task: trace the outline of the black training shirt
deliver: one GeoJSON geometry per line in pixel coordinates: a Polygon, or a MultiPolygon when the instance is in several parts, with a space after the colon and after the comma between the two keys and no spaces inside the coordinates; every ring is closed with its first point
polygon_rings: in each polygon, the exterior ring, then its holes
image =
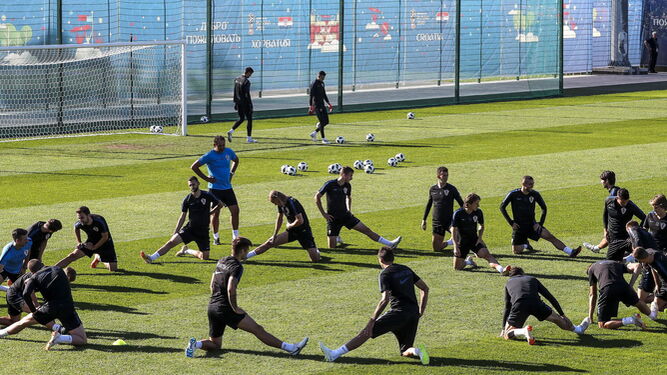
{"type": "Polygon", "coordinates": [[[429,192],[429,198],[426,205],[423,220],[426,220],[433,205],[433,222],[437,222],[446,224],[451,222],[454,205],[454,200],[456,200],[459,206],[463,206],[463,201],[458,190],[451,184],[448,183],[441,188],[436,184],[430,187],[429,192]]]}
{"type": "Polygon", "coordinates": [[[630,230],[629,237],[633,248],[638,247],[648,248],[653,249],[658,249],[658,244],[654,237],[645,229],[638,226],[635,230],[630,230]]]}
{"type": "Polygon", "coordinates": [[[623,263],[611,260],[602,260],[595,263],[588,269],[589,285],[594,286],[597,282],[599,290],[612,285],[622,287],[627,287],[629,286],[623,275],[625,273],[630,273],[631,271],[623,263]]]}
{"type": "Polygon", "coordinates": [[[655,211],[651,211],[646,217],[642,227],[647,228],[656,241],[659,249],[663,251],[667,251],[667,215],[661,219],[658,216],[655,211]]]}
{"type": "Polygon", "coordinates": [[[95,244],[101,239],[103,233],[108,233],[108,238],[107,242],[112,243],[112,237],[110,232],[106,221],[103,216],[95,214],[91,215],[93,222],[89,225],[84,225],[81,221],[77,221],[74,225],[75,229],[79,229],[87,234],[88,238],[83,242],[89,242],[95,244]]]}
{"type": "Polygon", "coordinates": [[[557,311],[559,315],[565,315],[561,307],[556,299],[541,283],[538,279],[532,276],[524,275],[512,276],[507,282],[505,288],[505,307],[503,319],[503,327],[504,327],[512,307],[515,303],[536,303],[540,301],[539,294],[545,297],[557,311]]]}
{"type": "Polygon", "coordinates": [[[192,193],[188,194],[183,201],[182,206],[182,212],[188,212],[189,222],[190,227],[201,229],[208,230],[210,219],[210,213],[212,209],[219,201],[217,197],[206,191],[201,190],[199,197],[195,197],[192,193]]]}
{"type": "Polygon", "coordinates": [[[501,212],[508,223],[511,225],[515,222],[521,226],[531,227],[535,222],[535,204],[539,205],[542,211],[542,213],[539,224],[543,226],[546,219],[547,207],[539,192],[535,190],[531,190],[528,194],[524,194],[520,188],[512,191],[507,195],[501,203],[500,208],[501,212]],[[507,212],[506,206],[511,204],[513,215],[513,219],[511,219],[507,212]]]}
{"type": "Polygon", "coordinates": [[[302,214],[303,220],[303,224],[295,228],[301,228],[309,225],[308,217],[304,209],[300,203],[297,199],[290,196],[287,199],[285,206],[278,206],[278,212],[286,216],[289,223],[295,222],[297,214],[302,214]]]}
{"type": "Polygon", "coordinates": [[[229,278],[233,277],[237,279],[237,283],[240,282],[243,272],[243,266],[239,260],[232,256],[228,256],[219,260],[216,266],[216,269],[214,273],[212,285],[212,293],[209,304],[214,304],[220,306],[226,306],[231,307],[228,296],[227,289],[229,278]]]}
{"type": "Polygon", "coordinates": [[[329,100],[326,94],[324,82],[317,79],[315,79],[311,84],[309,92],[310,92],[310,106],[320,106],[318,107],[324,106],[324,102],[329,103],[329,100]]]}
{"type": "Polygon", "coordinates": [[[453,214],[452,227],[457,227],[462,240],[463,241],[468,240],[473,241],[477,241],[478,237],[478,224],[484,224],[483,212],[480,208],[468,214],[464,208],[460,208],[453,214]]]}
{"type": "Polygon", "coordinates": [[[37,251],[45,240],[46,241],[51,237],[52,233],[48,232],[42,232],[41,228],[46,223],[43,221],[38,221],[30,226],[27,230],[28,232],[28,237],[32,239],[31,251],[37,251]]]}
{"type": "Polygon", "coordinates": [[[50,266],[41,269],[25,282],[25,286],[23,292],[23,297],[31,312],[35,310],[32,302],[31,293],[38,291],[41,293],[45,301],[54,304],[69,305],[73,305],[73,300],[69,281],[63,269],[57,266],[50,266]]]}
{"type": "Polygon", "coordinates": [[[32,276],[32,272],[26,272],[14,281],[8,289],[6,293],[7,295],[7,300],[18,297],[22,299],[26,281],[32,276]]]}
{"type": "Polygon", "coordinates": [[[249,80],[244,74],[234,79],[234,94],[233,99],[236,104],[244,106],[252,106],[252,102],[250,92],[250,88],[251,84],[249,80]]]}
{"type": "Polygon", "coordinates": [[[411,312],[418,312],[419,308],[414,289],[414,284],[420,280],[419,276],[414,273],[409,267],[397,264],[392,264],[381,271],[379,278],[379,282],[380,292],[391,291],[390,303],[392,310],[397,310],[411,312]]]}
{"type": "Polygon", "coordinates": [[[341,186],[338,184],[338,180],[334,179],[326,182],[320,189],[319,192],[322,195],[326,194],[327,200],[327,213],[336,217],[340,217],[348,213],[347,204],[347,197],[351,195],[351,185],[347,182],[341,186]]]}
{"type": "Polygon", "coordinates": [[[609,240],[626,240],[629,236],[626,230],[625,225],[635,216],[642,222],[646,216],[640,208],[635,205],[632,201],[628,201],[625,207],[622,207],[617,201],[615,197],[608,197],[605,201],[605,206],[603,214],[603,222],[608,234],[609,240]]]}

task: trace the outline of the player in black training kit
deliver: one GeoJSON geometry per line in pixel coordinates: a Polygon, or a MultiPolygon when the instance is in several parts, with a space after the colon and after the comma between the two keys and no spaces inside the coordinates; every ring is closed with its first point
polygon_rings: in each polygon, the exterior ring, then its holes
{"type": "Polygon", "coordinates": [[[321,132],[322,143],[326,144],[330,143],[325,136],[324,128],[329,122],[328,112],[332,112],[333,108],[326,94],[324,82],[326,75],[325,71],[320,71],[316,79],[311,84],[309,91],[310,94],[308,114],[317,114],[318,122],[314,131],[310,133],[311,140],[315,142],[317,141],[317,132],[321,132]],[[328,107],[328,111],[325,105],[325,101],[328,107]]]}
{"type": "Polygon", "coordinates": [[[455,270],[461,270],[468,265],[477,267],[471,256],[467,256],[471,250],[478,257],[485,259],[489,262],[490,267],[495,269],[504,276],[508,276],[511,266],[503,268],[495,258],[490,253],[482,239],[484,231],[484,223],[483,212],[479,207],[479,203],[481,199],[477,194],[473,193],[467,195],[464,201],[464,207],[460,208],[453,214],[452,225],[452,235],[454,242],[454,251],[453,266],[455,270]]]}
{"type": "Polygon", "coordinates": [[[653,211],[648,213],[643,223],[643,227],[649,231],[657,242],[657,249],[667,253],[667,198],[662,193],[653,197],[648,203],[653,207],[653,211]]]}
{"type": "Polygon", "coordinates": [[[212,294],[208,306],[209,338],[198,341],[194,338],[190,339],[185,351],[186,356],[192,358],[196,349],[217,350],[221,349],[223,334],[227,326],[235,330],[239,328],[254,335],[266,345],[284,350],[293,356],[298,355],[308,341],[307,337],[296,344],[291,344],[278,339],[266,331],[262,326],[258,324],[243,310],[237,304],[237,286],[243,274],[243,266],[240,262],[245,258],[252,243],[247,238],[238,237],[232,241],[232,255],[219,260],[213,273],[210,286],[212,294]]]}
{"type": "Polygon", "coordinates": [[[234,109],[238,111],[239,119],[233,125],[233,126],[227,133],[227,137],[230,143],[232,142],[232,134],[243,122],[247,120],[247,143],[256,143],[257,141],[252,138],[252,123],[253,105],[250,93],[250,83],[249,79],[254,72],[253,67],[246,67],[244,74],[234,79],[234,95],[233,99],[234,103],[234,109]]]}
{"type": "MultiPolygon", "coordinates": [[[[642,273],[642,279],[637,290],[637,295],[639,299],[649,304],[654,298],[653,294],[655,287],[655,282],[650,267],[646,266],[633,268],[635,272],[630,282],[630,286],[632,287],[639,273],[642,273]]],[[[640,227],[636,221],[631,221],[626,224],[626,230],[628,234],[632,249],[639,247],[655,249],[659,249],[657,243],[654,237],[645,229],[640,227]]],[[[628,263],[637,261],[630,255],[623,259],[628,263]]]]}
{"type": "Polygon", "coordinates": [[[370,338],[375,338],[389,332],[393,333],[399,342],[400,355],[408,357],[418,357],[425,366],[429,363],[429,356],[424,346],[413,347],[417,331],[419,320],[423,315],[427,304],[429,289],[425,282],[408,267],[394,263],[394,254],[392,248],[384,247],[378,253],[378,260],[382,270],[379,276],[380,291],[382,296],[370,320],[360,333],[338,349],[333,350],[328,348],[321,341],[319,344],[326,361],[332,362],[341,356],[357,348],[363,344],[370,338]],[[420,291],[420,300],[418,304],[414,289],[416,286],[420,291]],[[379,316],[390,302],[390,310],[379,316]]]}
{"type": "Polygon", "coordinates": [[[608,197],[605,201],[605,206],[603,214],[604,236],[607,240],[609,244],[606,259],[621,261],[626,253],[632,253],[632,248],[631,243],[629,239],[629,235],[626,230],[626,225],[633,217],[637,217],[640,221],[644,220],[646,216],[641,209],[634,204],[630,199],[629,190],[621,188],[617,192],[617,197],[608,197]]]}
{"type": "Polygon", "coordinates": [[[21,320],[0,331],[0,338],[16,334],[28,327],[38,323],[49,327],[53,330],[51,338],[44,349],[49,350],[56,344],[86,345],[87,341],[86,332],[75,309],[71,293],[70,280],[74,280],[76,275],[70,267],[67,275],[59,266],[45,267],[40,260],[29,261],[28,268],[34,274],[25,281],[23,292],[23,301],[31,312],[21,320]],[[43,304],[38,307],[34,305],[32,296],[35,291],[40,292],[44,300],[43,304]],[[62,324],[58,326],[52,322],[57,318],[62,324]]]}
{"type": "Polygon", "coordinates": [[[351,186],[349,182],[353,179],[354,169],[348,166],[342,168],[337,179],[327,181],[319,190],[315,196],[315,201],[318,208],[323,217],[327,220],[327,232],[329,249],[336,247],[338,237],[343,226],[349,229],[353,229],[364,234],[374,241],[393,248],[397,247],[403,237],[400,236],[392,241],[390,241],[380,236],[369,228],[351,213],[351,186]],[[322,196],[326,194],[327,198],[327,209],[325,213],[321,200],[322,196]]]}
{"type": "Polygon", "coordinates": [[[429,198],[426,205],[421,225],[422,230],[426,230],[426,221],[432,206],[433,207],[432,228],[432,246],[434,251],[440,251],[444,249],[449,245],[453,245],[452,239],[445,241],[444,237],[446,232],[450,231],[451,224],[454,207],[454,199],[458,203],[460,207],[463,206],[463,201],[456,187],[448,183],[448,169],[441,165],[437,170],[436,176],[438,180],[437,184],[430,187],[429,192],[429,198]]]}
{"type": "Polygon", "coordinates": [[[287,195],[273,189],[269,194],[268,200],[277,206],[278,210],[275,227],[273,234],[268,240],[247,254],[247,259],[261,254],[273,247],[276,247],[289,242],[298,241],[302,248],[308,251],[311,261],[316,262],[320,261],[320,253],[315,243],[306,212],[300,203],[297,199],[287,195]],[[282,226],[283,217],[287,217],[286,231],[278,234],[278,232],[282,226]]]}
{"type": "Polygon", "coordinates": [[[570,319],[566,317],[557,300],[540,282],[536,277],[525,275],[522,268],[516,267],[509,272],[510,277],[505,286],[505,307],[503,317],[503,329],[500,335],[506,339],[513,339],[519,336],[524,336],[530,345],[536,344],[532,333],[533,327],[529,325],[523,327],[530,314],[540,321],[546,320],[555,324],[561,329],[581,334],[586,330],[590,322],[586,319],[578,326],[574,326],[570,319]],[[539,294],[546,298],[557,312],[556,313],[540,299],[539,294]]]}
{"type": "Polygon", "coordinates": [[[27,229],[28,233],[28,237],[32,239],[32,244],[29,256],[29,260],[33,259],[37,259],[41,260],[48,241],[52,235],[54,233],[62,229],[62,223],[56,219],[51,219],[46,222],[40,221],[33,224],[27,229]]]}
{"type": "Polygon", "coordinates": [[[612,319],[618,315],[618,310],[619,302],[623,302],[627,306],[636,306],[640,311],[654,320],[656,315],[652,315],[648,305],[639,299],[625,279],[623,273],[634,273],[639,265],[635,263],[633,266],[626,265],[621,262],[610,260],[601,260],[589,266],[587,273],[589,277],[590,292],[589,293],[589,314],[588,319],[592,322],[594,310],[597,302],[598,327],[608,329],[616,329],[622,326],[634,324],[643,329],[647,328],[639,314],[635,314],[629,317],[618,319],[612,319]],[[598,289],[599,291],[599,301],[598,298],[598,289]]]}
{"type": "Polygon", "coordinates": [[[181,243],[186,244],[182,249],[174,255],[181,256],[188,254],[192,255],[202,260],[209,260],[210,244],[209,228],[210,216],[224,205],[217,197],[210,193],[199,189],[201,183],[194,175],[188,179],[188,183],[191,193],[186,196],[182,203],[181,210],[181,214],[178,220],[177,225],[171,238],[153,254],[149,256],[143,251],[140,252],[140,257],[147,263],[151,263],[181,243]],[[197,244],[198,250],[189,249],[186,245],[193,241],[197,244]],[[189,213],[189,219],[187,224],[183,226],[185,219],[189,213]]]}
{"type": "Polygon", "coordinates": [[[655,313],[656,317],[658,312],[662,310],[667,306],[667,255],[662,251],[651,249],[646,249],[642,247],[638,247],[633,250],[633,257],[642,264],[650,266],[656,285],[656,291],[655,298],[651,306],[651,314],[655,313]]]}
{"type": "Polygon", "coordinates": [[[89,208],[85,206],[82,206],[76,211],[78,219],[74,226],[77,245],[72,253],[58,262],[56,266],[63,268],[75,261],[85,256],[92,257],[93,259],[90,265],[91,268],[96,268],[99,262],[102,262],[109,271],[117,271],[117,259],[113,240],[106,221],[101,215],[91,214],[89,208]],[[87,237],[84,243],[81,238],[81,231],[85,232],[87,237]]]}
{"type": "MultiPolygon", "coordinates": [[[[606,170],[602,172],[600,176],[600,180],[602,187],[606,189],[609,193],[608,197],[616,197],[617,193],[620,188],[615,185],[616,181],[616,177],[613,171],[606,170]]],[[[608,242],[604,235],[598,245],[594,245],[590,243],[586,242],[583,243],[583,246],[588,249],[597,254],[601,249],[608,247],[608,242]]]]}
{"type": "Polygon", "coordinates": [[[533,190],[534,180],[531,176],[524,176],[522,179],[522,187],[512,191],[505,197],[500,206],[500,211],[513,230],[512,235],[512,246],[514,254],[520,254],[525,249],[532,249],[527,239],[537,241],[541,238],[551,242],[558,249],[564,252],[571,257],[575,257],[581,252],[581,246],[574,249],[566,246],[543,226],[546,219],[547,207],[539,192],[533,190]],[[542,211],[542,214],[539,222],[535,222],[535,204],[539,205],[542,211]],[[513,219],[508,215],[506,207],[511,203],[513,215],[513,219]]]}

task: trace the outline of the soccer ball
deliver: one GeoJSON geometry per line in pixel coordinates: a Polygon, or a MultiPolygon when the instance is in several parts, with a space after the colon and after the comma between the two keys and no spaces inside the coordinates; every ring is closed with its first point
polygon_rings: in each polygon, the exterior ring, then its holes
{"type": "Polygon", "coordinates": [[[371,165],[373,165],[373,161],[369,159],[368,159],[363,162],[364,166],[371,165]]]}
{"type": "Polygon", "coordinates": [[[342,167],[339,163],[335,163],[328,166],[328,173],[333,174],[338,174],[342,168],[342,167]]]}
{"type": "Polygon", "coordinates": [[[282,172],[280,173],[286,174],[287,168],[290,166],[288,165],[282,165],[280,171],[282,172]]]}
{"type": "Polygon", "coordinates": [[[392,157],[387,160],[387,164],[392,167],[397,167],[398,165],[398,160],[396,158],[392,157]]]}
{"type": "Polygon", "coordinates": [[[373,164],[367,164],[364,168],[365,173],[370,174],[374,173],[375,169],[373,164]]]}
{"type": "Polygon", "coordinates": [[[208,123],[209,122],[209,118],[206,116],[201,116],[200,118],[200,122],[204,123],[208,123]]]}
{"type": "Polygon", "coordinates": [[[356,160],[353,165],[355,169],[359,169],[360,170],[364,168],[364,162],[361,160],[356,160]]]}
{"type": "Polygon", "coordinates": [[[396,154],[394,158],[398,161],[396,162],[403,162],[405,159],[405,155],[403,153],[399,153],[397,154],[396,154]]]}
{"type": "Polygon", "coordinates": [[[163,127],[158,125],[154,125],[150,127],[150,131],[153,133],[162,133],[163,129],[163,127]]]}
{"type": "Polygon", "coordinates": [[[307,163],[302,161],[303,162],[298,163],[297,167],[299,171],[304,172],[308,170],[308,165],[307,163]]]}
{"type": "Polygon", "coordinates": [[[286,169],[286,174],[291,176],[295,176],[297,173],[297,171],[295,167],[288,165],[286,169]]]}
{"type": "Polygon", "coordinates": [[[374,134],[370,133],[366,135],[366,141],[371,142],[372,142],[376,139],[375,138],[374,134]]]}
{"type": "Polygon", "coordinates": [[[411,120],[414,119],[415,119],[415,113],[413,112],[408,112],[407,115],[407,119],[411,120]]]}
{"type": "Polygon", "coordinates": [[[335,142],[339,144],[341,144],[345,143],[345,141],[344,137],[340,136],[338,136],[337,138],[336,136],[335,142]]]}

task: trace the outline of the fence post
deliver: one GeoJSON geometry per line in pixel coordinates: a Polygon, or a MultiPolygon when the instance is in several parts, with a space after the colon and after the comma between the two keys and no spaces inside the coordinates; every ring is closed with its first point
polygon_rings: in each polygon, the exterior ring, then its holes
{"type": "Polygon", "coordinates": [[[344,49],[344,0],[339,0],[339,40],[338,53],[339,57],[338,68],[338,93],[337,104],[339,112],[343,112],[343,81],[344,49]]]}
{"type": "Polygon", "coordinates": [[[455,103],[460,103],[460,51],[461,47],[460,43],[461,33],[461,0],[456,0],[456,21],[455,44],[455,61],[454,84],[454,99],[455,103]]]}
{"type": "Polygon", "coordinates": [[[564,57],[563,28],[564,24],[564,16],[563,7],[564,5],[563,0],[559,0],[558,3],[559,8],[558,13],[558,32],[559,54],[558,60],[559,90],[559,95],[563,95],[563,75],[564,67],[563,65],[564,57]]]}
{"type": "Polygon", "coordinates": [[[213,16],[213,0],[207,0],[206,17],[207,17],[206,24],[206,99],[206,116],[211,119],[211,111],[213,91],[212,73],[213,53],[212,22],[213,16]]]}

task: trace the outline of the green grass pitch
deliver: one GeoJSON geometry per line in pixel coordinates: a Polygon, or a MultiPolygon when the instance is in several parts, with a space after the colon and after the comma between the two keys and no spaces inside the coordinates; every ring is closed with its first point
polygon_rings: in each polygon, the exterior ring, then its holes
{"type": "MultiPolygon", "coordinates": [[[[587,315],[587,265],[603,257],[586,251],[573,260],[541,240],[534,254],[517,256],[510,253],[510,230],[497,209],[506,192],[519,186],[521,175],[532,175],[549,208],[546,226],[569,246],[600,240],[602,203],[606,193],[599,185],[598,175],[603,169],[615,170],[619,185],[630,189],[632,199],[647,212],[652,195],[667,192],[667,168],[665,163],[667,90],[613,95],[480,104],[417,109],[415,121],[405,120],[405,111],[334,114],[326,132],[330,140],[341,134],[349,141],[342,145],[315,145],[307,139],[316,119],[308,117],[255,121],[257,145],[245,145],[242,127],[231,145],[242,161],[233,182],[241,207],[241,234],[259,244],[271,235],[276,208],[265,199],[272,188],[299,198],[309,214],[317,242],[328,261],[311,265],[305,252],[295,246],[274,249],[247,262],[239,291],[239,305],[275,336],[293,343],[308,335],[312,341],[297,358],[265,346],[246,332],[227,330],[221,352],[185,359],[183,350],[189,337],[204,338],[208,332],[206,309],[209,281],[215,263],[174,257],[175,248],[155,265],[147,265],[137,256],[140,249],[151,253],[167,240],[176,223],[193,161],[212,147],[212,135],[225,133],[230,123],[191,126],[191,137],[120,135],[0,143],[0,240],[10,242],[10,230],[53,217],[61,220],[66,228],[52,237],[44,261],[50,265],[66,255],[75,242],[72,231],[76,208],[83,204],[106,217],[116,244],[121,273],[89,268],[87,258],[73,264],[80,276],[72,286],[77,308],[89,335],[89,344],[82,350],[62,345],[47,353],[42,348],[50,333],[38,327],[0,341],[3,373],[272,374],[620,373],[667,373],[667,321],[664,314],[644,332],[630,326],[611,332],[592,326],[583,337],[531,319],[539,345],[529,347],[525,341],[507,342],[499,338],[505,279],[490,269],[482,259],[478,270],[453,272],[451,251],[435,254],[430,249],[430,227],[424,232],[419,227],[429,186],[435,183],[435,167],[446,164],[450,170],[450,181],[463,195],[474,191],[481,195],[486,221],[485,242],[503,265],[521,266],[544,283],[559,300],[567,315],[577,324],[587,315]],[[326,249],[325,225],[312,200],[315,191],[328,179],[327,166],[335,162],[350,166],[356,159],[373,159],[378,168],[373,175],[356,172],[353,182],[353,213],[384,237],[404,236],[397,262],[409,265],[431,286],[430,301],[416,340],[430,348],[431,366],[423,368],[417,361],[401,358],[392,334],[375,339],[333,363],[323,363],[317,340],[335,348],[360,331],[378,302],[376,250],[379,246],[356,232],[342,231],[342,237],[352,245],[343,250],[326,249]],[[311,169],[294,177],[280,174],[279,167],[304,160],[311,169]],[[401,151],[408,158],[395,169],[386,165],[386,159],[401,151]],[[111,346],[116,339],[124,339],[129,346],[111,346]],[[365,142],[367,132],[377,135],[374,143],[365,142]]],[[[230,231],[227,211],[222,211],[222,246],[211,247],[213,259],[229,254],[230,231]]],[[[627,317],[634,310],[621,305],[620,314],[627,317]]]]}

